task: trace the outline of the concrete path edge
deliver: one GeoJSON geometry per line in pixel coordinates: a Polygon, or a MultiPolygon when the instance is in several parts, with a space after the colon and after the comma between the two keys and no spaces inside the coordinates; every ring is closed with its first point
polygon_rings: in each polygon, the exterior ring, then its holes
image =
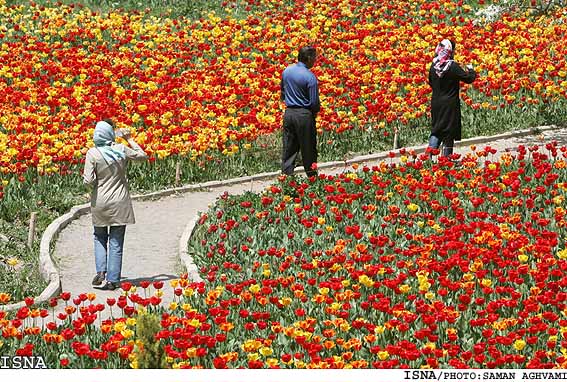
{"type": "MultiPolygon", "coordinates": [[[[74,220],[90,211],[90,204],[82,204],[71,208],[69,212],[54,220],[43,233],[40,245],[39,266],[43,278],[48,281],[48,285],[39,296],[33,298],[36,304],[46,302],[55,297],[61,293],[61,284],[59,272],[51,257],[51,244],[58,233],[74,220]]],[[[205,189],[269,179],[274,179],[281,174],[277,171],[219,181],[211,181],[172,188],[150,193],[131,196],[133,200],[145,200],[205,189]]],[[[190,280],[198,282],[203,281],[199,273],[198,268],[189,254],[187,246],[199,219],[199,213],[187,223],[179,242],[179,257],[186,269],[190,280]]],[[[457,147],[468,145],[481,144],[503,139],[533,135],[546,131],[558,129],[557,125],[541,126],[489,136],[481,136],[467,139],[457,142],[457,147]]],[[[391,152],[398,153],[402,149],[408,151],[412,150],[417,153],[421,153],[426,150],[427,144],[417,146],[401,148],[384,152],[359,156],[345,161],[335,161],[318,164],[318,169],[345,167],[357,163],[388,158],[391,152]]],[[[25,301],[0,306],[0,311],[8,311],[17,310],[25,306],[25,301]]],[[[297,167],[294,172],[299,173],[303,172],[303,167],[297,167]]]]}

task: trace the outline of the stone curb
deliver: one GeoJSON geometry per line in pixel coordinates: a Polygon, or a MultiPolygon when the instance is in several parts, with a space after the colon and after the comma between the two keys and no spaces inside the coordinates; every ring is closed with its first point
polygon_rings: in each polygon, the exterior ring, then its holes
{"type": "MultiPolygon", "coordinates": [[[[491,136],[481,136],[470,138],[455,142],[456,147],[461,147],[492,142],[498,140],[521,137],[529,135],[534,135],[546,131],[560,129],[555,125],[548,126],[543,126],[527,129],[510,132],[491,136]]],[[[359,156],[353,158],[345,161],[328,162],[318,165],[318,168],[330,168],[342,166],[347,166],[352,164],[375,160],[386,159],[390,157],[390,153],[398,153],[402,149],[408,151],[412,150],[417,153],[424,153],[428,146],[428,144],[418,146],[406,147],[384,152],[359,156]]],[[[297,168],[303,171],[302,167],[297,168]]]]}
{"type": "MultiPolygon", "coordinates": [[[[61,293],[61,283],[59,273],[51,257],[50,248],[54,237],[72,221],[90,211],[90,204],[82,204],[71,208],[69,212],[54,220],[43,233],[40,245],[40,270],[43,277],[49,284],[40,295],[34,298],[34,303],[42,303],[47,301],[61,293]]],[[[256,181],[274,179],[282,173],[276,171],[219,181],[212,181],[168,189],[150,193],[132,196],[132,200],[144,200],[200,190],[256,181]]],[[[187,244],[193,233],[199,218],[198,213],[187,225],[180,239],[178,252],[181,260],[186,268],[191,280],[198,282],[203,281],[199,274],[198,269],[192,258],[188,253],[187,244]]],[[[497,140],[533,135],[546,131],[558,129],[556,125],[550,125],[510,132],[492,136],[483,136],[465,139],[457,143],[457,147],[491,142],[497,140]]],[[[399,153],[400,149],[390,151],[359,156],[343,161],[326,162],[317,165],[319,169],[346,167],[352,164],[389,158],[391,153],[399,153]]],[[[24,301],[0,306],[0,311],[6,311],[17,310],[26,305],[24,301]]],[[[412,150],[419,153],[426,151],[427,145],[416,146],[403,148],[407,151],[412,150]]],[[[294,172],[303,173],[303,167],[297,167],[294,172]]]]}
{"type": "MultiPolygon", "coordinates": [[[[88,212],[90,208],[90,204],[84,204],[72,207],[70,211],[51,222],[44,232],[40,244],[39,265],[41,274],[44,279],[48,281],[48,285],[39,296],[34,297],[34,303],[43,303],[61,293],[61,284],[59,272],[54,263],[51,257],[50,251],[50,247],[54,237],[73,220],[82,215],[88,212]]],[[[10,304],[0,306],[0,310],[7,311],[16,310],[26,306],[25,302],[21,302],[10,304]]]]}
{"type": "Polygon", "coordinates": [[[198,222],[199,218],[198,212],[189,222],[186,227],[179,241],[178,249],[179,257],[184,265],[188,274],[188,279],[195,282],[202,282],[203,280],[200,275],[197,265],[194,263],[193,258],[189,255],[188,250],[188,243],[193,234],[198,222]]]}

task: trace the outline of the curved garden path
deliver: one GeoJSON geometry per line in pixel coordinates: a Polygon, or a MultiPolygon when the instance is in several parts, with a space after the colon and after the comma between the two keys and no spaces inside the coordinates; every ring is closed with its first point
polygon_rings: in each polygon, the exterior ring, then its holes
{"type": "MultiPolygon", "coordinates": [[[[158,199],[133,202],[137,224],[127,227],[123,263],[123,281],[129,281],[137,286],[141,280],[164,281],[162,303],[169,303],[173,297],[173,289],[170,285],[170,280],[176,278],[182,268],[179,259],[180,240],[189,222],[201,211],[206,211],[209,205],[225,192],[236,194],[248,191],[259,192],[274,180],[268,179],[221,186],[199,191],[167,196],[158,199]]],[[[88,213],[75,220],[62,230],[57,239],[52,256],[60,272],[62,290],[71,293],[72,297],[91,292],[96,293],[95,303],[104,303],[108,297],[118,297],[122,291],[102,291],[94,289],[91,285],[91,280],[94,274],[94,262],[91,217],[88,213]]],[[[489,146],[497,149],[499,153],[511,150],[521,144],[528,145],[544,144],[556,139],[561,145],[567,145],[567,129],[546,130],[541,134],[518,137],[502,136],[495,139],[486,139],[464,140],[455,151],[462,154],[470,151],[469,146],[474,143],[478,148],[489,146]]],[[[339,173],[345,170],[345,164],[338,162],[319,171],[326,173],[339,173]]],[[[385,159],[362,160],[358,163],[375,164],[385,159]]],[[[496,159],[497,154],[486,159],[492,160],[496,159]]]]}

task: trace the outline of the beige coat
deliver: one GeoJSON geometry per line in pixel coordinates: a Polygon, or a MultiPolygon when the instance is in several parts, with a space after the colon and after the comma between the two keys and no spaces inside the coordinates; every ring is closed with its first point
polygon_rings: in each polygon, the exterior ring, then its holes
{"type": "Polygon", "coordinates": [[[125,153],[125,158],[117,161],[107,161],[99,150],[95,147],[89,149],[86,156],[83,177],[84,183],[92,187],[91,198],[91,209],[93,226],[115,226],[131,224],[135,224],[135,219],[130,196],[128,183],[126,177],[126,168],[128,160],[142,160],[147,159],[147,155],[140,146],[131,139],[129,141],[132,148],[119,144],[113,144],[113,149],[121,151],[125,153]]]}

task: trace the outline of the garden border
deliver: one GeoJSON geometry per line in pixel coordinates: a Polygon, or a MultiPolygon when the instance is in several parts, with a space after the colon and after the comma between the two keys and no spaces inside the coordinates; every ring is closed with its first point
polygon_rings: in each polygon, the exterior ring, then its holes
{"type": "MultiPolygon", "coordinates": [[[[40,246],[39,262],[41,274],[48,283],[48,285],[39,296],[33,298],[35,303],[44,303],[61,293],[61,282],[59,272],[51,257],[51,245],[54,237],[72,221],[90,211],[90,203],[73,206],[70,211],[51,222],[42,235],[40,246]]],[[[261,180],[273,179],[280,175],[280,171],[277,171],[219,181],[212,181],[182,186],[149,193],[131,196],[133,200],[144,200],[169,196],[173,194],[192,192],[200,190],[261,180]]],[[[188,252],[187,244],[193,233],[199,218],[198,212],[187,224],[179,241],[178,254],[192,281],[202,281],[196,265],[188,252]]],[[[480,144],[502,139],[534,135],[542,132],[562,128],[554,125],[536,127],[489,136],[481,136],[467,139],[457,142],[457,147],[468,146],[474,144],[480,144]]],[[[403,149],[421,153],[426,150],[427,144],[418,146],[406,147],[374,154],[358,156],[348,160],[328,162],[318,164],[319,169],[346,167],[353,164],[384,159],[388,159],[391,152],[396,153],[403,149]]],[[[25,301],[0,306],[0,311],[10,311],[19,309],[25,306],[25,301]]],[[[303,167],[297,167],[294,172],[303,173],[303,167]]]]}

